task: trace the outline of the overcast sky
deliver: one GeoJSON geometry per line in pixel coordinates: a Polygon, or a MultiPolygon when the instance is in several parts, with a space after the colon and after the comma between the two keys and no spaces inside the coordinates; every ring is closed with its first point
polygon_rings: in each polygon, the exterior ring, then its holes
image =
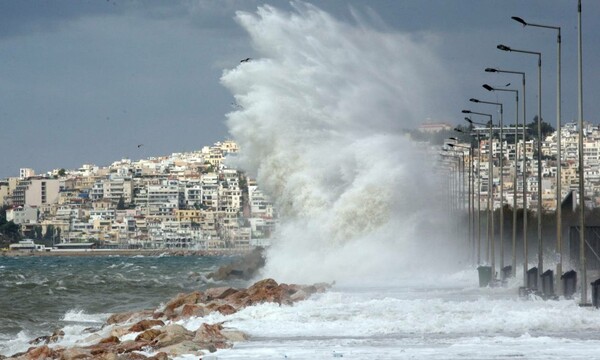
{"type": "MultiPolygon", "coordinates": [[[[224,115],[232,110],[233,96],[219,83],[223,71],[237,66],[241,59],[257,56],[248,36],[234,18],[237,10],[253,12],[265,3],[293,12],[288,1],[221,0],[170,1],[58,0],[5,0],[0,3],[0,178],[17,175],[20,167],[30,167],[41,173],[56,168],[77,168],[85,162],[103,166],[122,158],[136,159],[198,149],[229,137],[224,115]]],[[[431,106],[422,113],[422,119],[457,124],[463,120],[462,108],[489,113],[493,110],[469,103],[468,98],[505,102],[505,119],[513,119],[514,99],[506,94],[495,95],[480,88],[483,83],[520,89],[519,77],[484,73],[485,66],[527,72],[528,122],[535,115],[537,100],[537,70],[535,57],[523,54],[501,52],[495,48],[501,42],[514,48],[543,52],[542,86],[543,118],[555,126],[556,118],[556,31],[523,27],[509,18],[516,15],[534,23],[562,26],[563,37],[563,122],[577,118],[577,0],[572,0],[436,0],[358,1],[324,0],[311,2],[341,21],[358,26],[372,27],[382,32],[411,33],[416,41],[427,41],[447,72],[445,95],[431,98],[431,106]]],[[[584,119],[599,123],[600,42],[595,39],[600,32],[600,1],[583,0],[584,59],[584,119]]],[[[434,86],[435,79],[423,79],[424,84],[434,86]]]]}

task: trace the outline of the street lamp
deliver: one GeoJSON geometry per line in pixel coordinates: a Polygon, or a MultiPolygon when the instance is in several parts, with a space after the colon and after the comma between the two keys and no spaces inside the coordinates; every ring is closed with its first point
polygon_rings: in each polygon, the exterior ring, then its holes
{"type": "MultiPolygon", "coordinates": [[[[477,219],[477,264],[480,265],[481,263],[481,162],[480,139],[480,133],[479,129],[473,128],[476,134],[476,140],[478,148],[477,175],[477,219]]],[[[463,118],[472,125],[473,123],[470,118],[467,117],[463,118]]],[[[474,203],[475,199],[472,193],[473,201],[473,213],[475,212],[474,203]]],[[[473,189],[475,188],[474,177],[473,179],[473,189]]],[[[460,132],[463,130],[454,129],[460,132]]],[[[473,237],[475,232],[473,229],[473,237]]],[[[474,223],[476,218],[473,218],[474,223]]],[[[474,158],[472,161],[474,162],[474,158]]]]}
{"type": "Polygon", "coordinates": [[[514,92],[516,96],[516,107],[515,111],[516,115],[515,126],[515,131],[514,144],[515,150],[513,182],[513,208],[512,231],[512,259],[511,276],[515,276],[516,272],[516,241],[517,203],[517,164],[518,154],[517,150],[518,140],[518,133],[519,111],[519,103],[518,90],[511,89],[495,88],[487,84],[482,85],[486,90],[491,91],[497,91],[514,92]]]}
{"type": "Polygon", "coordinates": [[[524,285],[527,286],[528,255],[528,243],[527,239],[528,217],[527,208],[528,210],[527,201],[527,170],[526,141],[526,77],[525,72],[506,70],[495,68],[486,68],[484,72],[517,74],[522,76],[523,106],[523,123],[522,136],[523,140],[522,153],[522,177],[523,185],[522,189],[523,205],[523,263],[524,261],[523,269],[524,285]]]}
{"type": "MultiPolygon", "coordinates": [[[[474,112],[470,110],[462,110],[462,113],[467,114],[471,114],[483,116],[487,116],[489,119],[489,138],[488,161],[488,248],[490,249],[491,275],[493,280],[495,277],[495,273],[494,234],[493,209],[493,188],[491,181],[493,169],[492,152],[492,135],[493,130],[492,115],[485,113],[474,112]]],[[[467,119],[468,123],[486,126],[486,124],[473,122],[471,119],[467,119]]]]}
{"type": "MultiPolygon", "coordinates": [[[[456,149],[467,149],[468,151],[469,162],[468,183],[468,217],[469,221],[468,236],[469,241],[472,247],[474,243],[473,238],[473,233],[472,229],[474,222],[472,215],[472,183],[473,179],[472,172],[472,146],[467,146],[456,143],[447,143],[446,145],[456,149]]],[[[464,151],[460,151],[463,155],[463,172],[464,170],[465,162],[464,155],[464,151]]],[[[459,140],[453,136],[448,139],[458,142],[459,140]]],[[[464,189],[464,180],[463,182],[463,191],[464,189]]]]}
{"type": "MultiPolygon", "coordinates": [[[[468,100],[475,103],[495,105],[500,106],[500,131],[499,135],[500,139],[500,148],[499,165],[500,173],[499,171],[500,185],[500,251],[500,270],[502,271],[504,267],[504,214],[503,210],[504,200],[504,194],[503,171],[503,156],[504,158],[503,149],[503,103],[485,101],[472,98],[468,100]]],[[[495,209],[492,206],[492,215],[495,209]]]]}
{"type": "Polygon", "coordinates": [[[543,250],[542,227],[542,183],[541,160],[541,146],[542,138],[541,123],[542,119],[541,112],[541,63],[542,65],[541,56],[541,52],[537,52],[525,50],[521,50],[513,49],[507,46],[501,44],[497,46],[498,50],[522,53],[538,56],[538,117],[537,121],[538,133],[538,139],[537,148],[538,152],[537,157],[538,179],[538,191],[537,214],[538,249],[538,277],[543,273],[543,250]]]}
{"type": "Polygon", "coordinates": [[[585,252],[585,224],[584,215],[585,209],[584,190],[584,172],[583,168],[584,164],[583,153],[583,113],[582,58],[582,47],[581,0],[578,0],[578,119],[579,127],[578,138],[579,160],[579,182],[580,204],[579,222],[580,228],[580,249],[581,295],[581,304],[587,304],[587,278],[585,252]]]}
{"type": "MultiPolygon", "coordinates": [[[[561,164],[562,160],[561,151],[561,28],[562,27],[529,23],[519,17],[513,16],[512,19],[520,23],[524,26],[529,26],[557,30],[557,121],[557,177],[556,200],[557,242],[557,249],[558,259],[556,267],[557,276],[562,276],[562,216],[561,212],[562,194],[561,164]]],[[[561,286],[561,282],[559,281],[559,289],[561,286]]]]}

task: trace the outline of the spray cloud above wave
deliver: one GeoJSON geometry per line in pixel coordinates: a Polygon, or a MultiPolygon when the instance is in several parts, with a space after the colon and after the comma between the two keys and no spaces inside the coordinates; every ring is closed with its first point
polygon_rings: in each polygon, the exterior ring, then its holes
{"type": "Polygon", "coordinates": [[[446,232],[446,221],[437,179],[423,150],[410,141],[400,130],[416,126],[435,105],[435,84],[443,84],[444,77],[430,44],[423,37],[419,42],[409,35],[380,31],[361,23],[351,24],[340,22],[313,5],[295,2],[291,13],[266,5],[258,8],[256,13],[238,12],[236,19],[249,34],[258,57],[223,73],[222,82],[233,94],[239,107],[226,116],[230,132],[242,149],[236,164],[256,177],[261,187],[273,198],[281,216],[281,223],[269,250],[264,276],[271,276],[283,281],[306,282],[368,278],[372,276],[394,276],[428,256],[439,262],[435,249],[448,256],[446,232]]]}

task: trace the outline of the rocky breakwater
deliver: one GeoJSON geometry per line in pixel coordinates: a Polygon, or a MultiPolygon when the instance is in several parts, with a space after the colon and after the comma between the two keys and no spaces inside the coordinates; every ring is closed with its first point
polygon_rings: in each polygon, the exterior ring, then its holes
{"type": "Polygon", "coordinates": [[[210,324],[203,323],[196,329],[189,329],[179,324],[183,320],[193,317],[201,318],[213,312],[229,315],[249,306],[266,302],[271,302],[286,306],[305,299],[315,293],[326,291],[331,285],[323,283],[312,285],[278,284],[274,279],[265,279],[255,283],[246,289],[239,289],[228,287],[211,288],[206,290],[180,294],[158,309],[114,314],[108,318],[105,324],[99,329],[87,329],[89,335],[74,346],[66,347],[60,345],[65,333],[59,330],[49,336],[44,336],[31,341],[32,347],[25,352],[12,355],[10,359],[36,360],[47,359],[60,359],[67,360],[80,359],[121,360],[156,359],[165,360],[185,354],[200,356],[221,349],[233,347],[233,343],[248,340],[248,335],[240,331],[227,327],[224,322],[210,324]]]}

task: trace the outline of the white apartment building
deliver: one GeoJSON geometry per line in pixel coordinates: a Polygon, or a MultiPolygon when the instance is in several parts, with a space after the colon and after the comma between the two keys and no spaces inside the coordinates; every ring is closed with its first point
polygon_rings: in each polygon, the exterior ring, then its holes
{"type": "Polygon", "coordinates": [[[45,204],[53,204],[58,202],[59,192],[59,180],[55,179],[48,179],[42,178],[38,179],[28,178],[30,179],[18,181],[18,184],[12,193],[11,199],[14,206],[22,206],[26,205],[31,206],[41,206],[45,204]]]}
{"type": "Polygon", "coordinates": [[[23,180],[31,177],[35,176],[35,172],[33,169],[29,168],[21,168],[19,172],[19,178],[23,180]]]}

